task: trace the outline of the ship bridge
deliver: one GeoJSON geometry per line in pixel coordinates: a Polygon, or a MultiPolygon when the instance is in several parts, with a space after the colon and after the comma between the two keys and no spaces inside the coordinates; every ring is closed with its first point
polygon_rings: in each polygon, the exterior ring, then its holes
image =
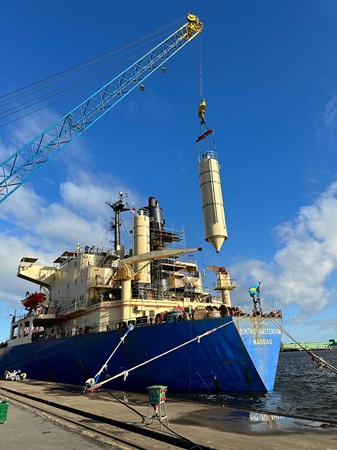
{"type": "Polygon", "coordinates": [[[23,257],[20,261],[20,266],[19,264],[17,276],[25,280],[45,287],[49,289],[51,285],[49,281],[51,275],[55,272],[55,268],[53,267],[42,266],[36,265],[38,258],[27,257],[23,257]]]}

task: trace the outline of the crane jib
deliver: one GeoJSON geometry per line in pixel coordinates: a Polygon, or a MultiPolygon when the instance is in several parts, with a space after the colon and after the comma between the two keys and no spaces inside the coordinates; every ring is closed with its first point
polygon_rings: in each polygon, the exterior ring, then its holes
{"type": "Polygon", "coordinates": [[[168,37],[116,77],[66,115],[57,121],[0,164],[0,204],[50,161],[118,103],[163,64],[202,31],[203,25],[195,15],[189,14],[187,18],[188,22],[168,37]]]}

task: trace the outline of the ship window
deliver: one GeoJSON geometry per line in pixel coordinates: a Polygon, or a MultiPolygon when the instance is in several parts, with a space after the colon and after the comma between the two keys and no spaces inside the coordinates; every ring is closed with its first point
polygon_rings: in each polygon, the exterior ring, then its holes
{"type": "Polygon", "coordinates": [[[29,327],[29,322],[28,325],[25,326],[24,331],[24,336],[28,336],[29,334],[29,330],[30,332],[29,327]]]}
{"type": "Polygon", "coordinates": [[[17,337],[18,331],[18,327],[17,325],[13,327],[12,330],[11,339],[16,339],[17,337]]]}

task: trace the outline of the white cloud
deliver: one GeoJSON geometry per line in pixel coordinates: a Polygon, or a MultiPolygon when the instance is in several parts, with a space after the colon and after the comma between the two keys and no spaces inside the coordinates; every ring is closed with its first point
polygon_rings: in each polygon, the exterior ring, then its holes
{"type": "MultiPolygon", "coordinates": [[[[113,211],[106,205],[106,201],[117,201],[119,192],[123,189],[119,183],[107,174],[96,174],[92,176],[88,173],[81,171],[75,182],[66,181],[60,185],[60,199],[49,204],[43,196],[36,193],[29,187],[23,186],[11,197],[10,201],[2,202],[0,210],[0,224],[2,231],[0,236],[1,279],[0,293],[1,297],[0,310],[0,341],[7,337],[7,329],[3,330],[1,324],[2,320],[7,328],[8,312],[13,313],[15,309],[20,308],[19,300],[24,298],[24,293],[31,288],[30,284],[15,277],[20,260],[24,256],[35,257],[39,259],[42,264],[50,265],[61,253],[67,250],[75,250],[77,242],[86,245],[111,248],[113,236],[109,226],[110,221],[113,211]],[[101,180],[98,187],[97,179],[101,180]]],[[[134,202],[136,207],[144,206],[144,200],[130,189],[124,189],[128,194],[127,200],[134,202]]],[[[130,233],[132,214],[126,214],[124,226],[122,230],[128,240],[127,244],[131,246],[131,237],[130,233]]]]}
{"type": "Polygon", "coordinates": [[[329,126],[333,124],[336,118],[337,114],[337,95],[334,95],[331,99],[327,104],[324,111],[324,122],[326,126],[329,126]]]}
{"type": "MultiPolygon", "coordinates": [[[[337,95],[333,95],[332,97],[326,105],[322,114],[320,114],[317,123],[316,137],[319,144],[322,149],[324,149],[324,152],[330,152],[335,153],[337,135],[336,134],[337,108],[337,95]]],[[[317,167],[321,166],[320,170],[324,170],[324,164],[322,167],[322,160],[320,156],[318,156],[316,161],[315,168],[315,172],[317,172],[317,167]]]]}
{"type": "Polygon", "coordinates": [[[37,136],[48,126],[55,122],[58,118],[55,113],[50,110],[45,110],[42,112],[36,113],[33,115],[24,117],[17,122],[13,122],[8,128],[4,129],[8,131],[7,140],[6,138],[7,143],[15,148],[14,152],[19,149],[37,136]]]}
{"type": "Polygon", "coordinates": [[[293,317],[292,321],[303,321],[307,318],[324,309],[330,301],[336,301],[334,286],[330,286],[332,276],[337,272],[337,236],[336,232],[337,214],[337,182],[330,185],[319,197],[313,205],[302,207],[293,221],[281,224],[275,231],[282,246],[276,253],[272,261],[268,263],[251,260],[238,263],[230,270],[236,273],[245,273],[244,279],[239,282],[251,283],[262,282],[263,298],[268,305],[275,307],[299,306],[298,317],[293,317]]]}

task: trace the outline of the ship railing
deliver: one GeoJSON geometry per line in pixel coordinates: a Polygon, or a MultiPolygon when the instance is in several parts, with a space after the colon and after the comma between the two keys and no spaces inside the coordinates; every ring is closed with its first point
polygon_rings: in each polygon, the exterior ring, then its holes
{"type": "Polygon", "coordinates": [[[188,289],[182,290],[184,287],[183,285],[181,290],[175,290],[166,291],[151,289],[147,289],[143,288],[138,290],[133,290],[132,297],[136,299],[156,300],[189,301],[199,301],[195,299],[201,295],[194,290],[188,289]]]}
{"type": "Polygon", "coordinates": [[[28,311],[26,311],[26,313],[18,315],[13,316],[12,319],[12,323],[17,322],[24,319],[29,315],[32,314],[28,311]]]}
{"type": "MultiPolygon", "coordinates": [[[[100,324],[96,322],[90,323],[82,327],[77,327],[73,329],[68,329],[66,335],[71,336],[79,334],[87,334],[101,332],[112,331],[120,329],[127,328],[130,323],[132,323],[136,326],[139,325],[135,319],[131,320],[126,319],[125,321],[118,321],[118,320],[106,322],[100,324]]],[[[150,321],[146,321],[143,325],[150,325],[150,321]]]]}
{"type": "Polygon", "coordinates": [[[39,306],[41,307],[37,307],[34,312],[34,316],[38,316],[42,318],[52,318],[56,317],[57,309],[56,307],[50,306],[39,306]]]}
{"type": "Polygon", "coordinates": [[[219,305],[223,304],[223,301],[221,296],[209,294],[210,295],[202,295],[200,301],[203,303],[205,303],[219,305]]]}
{"type": "Polygon", "coordinates": [[[269,317],[282,317],[282,311],[278,309],[266,308],[262,308],[262,311],[260,310],[255,309],[254,306],[230,306],[232,307],[228,307],[228,311],[227,315],[236,316],[254,316],[269,317]]]}
{"type": "Polygon", "coordinates": [[[208,151],[201,153],[198,156],[198,162],[200,162],[209,159],[213,159],[218,160],[217,152],[208,150],[208,151]]]}
{"type": "Polygon", "coordinates": [[[61,315],[66,315],[76,310],[76,311],[80,309],[86,309],[87,305],[87,301],[84,299],[82,300],[76,301],[73,303],[69,305],[63,305],[58,307],[57,309],[57,313],[61,315]]]}
{"type": "Polygon", "coordinates": [[[94,245],[90,247],[88,245],[83,248],[81,246],[78,251],[74,252],[67,252],[59,258],[58,259],[58,260],[54,262],[61,267],[70,261],[74,258],[79,254],[96,254],[102,256],[110,255],[114,255],[115,253],[113,249],[106,247],[99,247],[101,248],[94,246],[94,245]]]}
{"type": "Polygon", "coordinates": [[[89,299],[88,302],[88,307],[90,307],[102,302],[103,301],[101,297],[100,296],[98,297],[94,297],[89,299]]]}
{"type": "Polygon", "coordinates": [[[213,289],[216,290],[232,290],[236,288],[236,279],[226,279],[226,280],[222,282],[222,284],[217,283],[219,282],[214,282],[213,285],[213,289]]]}
{"type": "Polygon", "coordinates": [[[91,246],[88,245],[83,248],[81,248],[80,253],[88,254],[92,254],[103,255],[103,256],[108,255],[113,255],[116,253],[115,252],[112,248],[106,247],[97,247],[93,245],[91,246]]]}
{"type": "Polygon", "coordinates": [[[13,316],[12,321],[14,322],[18,322],[22,320],[27,318],[27,316],[33,316],[34,318],[38,317],[49,318],[55,318],[59,310],[58,308],[52,306],[46,307],[41,306],[32,311],[26,311],[26,313],[17,316],[13,316]]]}
{"type": "MultiPolygon", "coordinates": [[[[171,322],[178,319],[173,318],[169,319],[164,317],[157,320],[157,316],[147,315],[136,318],[125,318],[123,321],[117,320],[101,323],[94,322],[88,323],[84,326],[78,326],[66,329],[61,337],[68,337],[80,334],[85,334],[114,331],[121,329],[127,329],[130,323],[137,327],[142,326],[155,326],[158,324],[171,322]]],[[[241,307],[235,306],[227,308],[226,312],[218,310],[216,305],[202,303],[200,306],[205,306],[205,309],[196,309],[193,311],[189,308],[185,308],[185,314],[181,320],[198,320],[208,318],[215,318],[227,316],[257,316],[258,314],[248,307],[241,307]]],[[[281,310],[265,310],[262,315],[264,317],[282,317],[281,310]]]]}

